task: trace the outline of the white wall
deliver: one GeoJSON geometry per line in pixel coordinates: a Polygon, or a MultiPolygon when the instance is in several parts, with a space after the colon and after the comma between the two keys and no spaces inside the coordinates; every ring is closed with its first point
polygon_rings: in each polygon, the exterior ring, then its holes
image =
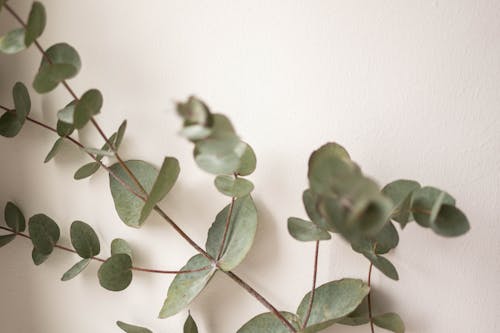
{"type": "MultiPolygon", "coordinates": [[[[401,235],[401,245],[389,257],[399,269],[400,281],[395,283],[376,272],[373,279],[376,311],[396,311],[406,320],[407,332],[445,333],[498,332],[500,228],[498,215],[500,179],[500,2],[494,0],[350,1],[201,1],[45,0],[50,22],[41,41],[45,46],[64,40],[78,48],[84,63],[80,76],[69,82],[79,94],[95,86],[105,95],[105,106],[99,120],[109,134],[125,117],[130,122],[123,155],[159,164],[165,154],[179,157],[182,169],[180,181],[162,205],[197,242],[202,243],[214,216],[228,202],[212,186],[213,177],[198,170],[191,157],[192,146],[177,135],[181,123],[173,111],[173,102],[194,93],[205,99],[215,110],[229,114],[239,133],[256,149],[259,167],[251,179],[256,184],[255,196],[260,213],[260,227],[254,248],[237,272],[281,309],[293,311],[310,286],[313,245],[295,242],[286,232],[287,216],[305,216],[300,197],[306,185],[306,163],[310,152],[324,142],[334,140],[344,145],[367,173],[383,183],[406,176],[450,191],[471,220],[472,230],[462,239],[443,239],[413,223],[401,235]]],[[[73,282],[59,282],[60,276],[78,258],[57,250],[47,263],[37,268],[31,263],[29,242],[20,239],[0,250],[0,320],[2,332],[31,333],[66,332],[119,332],[113,321],[122,320],[151,327],[157,332],[180,332],[186,313],[166,320],[156,319],[172,277],[136,273],[131,288],[117,294],[98,287],[95,264],[73,282]]],[[[56,137],[28,123],[16,140],[1,139],[0,205],[11,199],[19,203],[27,215],[45,211],[63,226],[63,243],[68,244],[69,224],[77,218],[89,222],[98,231],[106,255],[111,240],[119,236],[129,239],[135,248],[138,265],[169,269],[178,269],[193,252],[162,220],[154,216],[139,232],[123,225],[114,211],[105,173],[77,183],[71,176],[87,159],[70,145],[52,163],[41,163],[56,137]]],[[[226,277],[219,274],[190,308],[203,333],[231,333],[264,308],[226,277]]],[[[366,278],[368,262],[336,238],[321,245],[319,283],[345,276],[366,278]]],[[[30,84],[40,57],[34,49],[15,57],[0,56],[0,103],[10,103],[10,88],[17,79],[30,84]]],[[[53,124],[57,109],[69,101],[68,93],[61,89],[34,100],[33,117],[53,124]]],[[[16,24],[4,10],[0,15],[1,32],[16,24]]],[[[89,128],[80,133],[83,141],[99,142],[96,132],[89,128]]],[[[336,327],[324,332],[369,332],[366,326],[359,328],[336,327]]],[[[29,2],[10,1],[26,18],[29,2]]]]}

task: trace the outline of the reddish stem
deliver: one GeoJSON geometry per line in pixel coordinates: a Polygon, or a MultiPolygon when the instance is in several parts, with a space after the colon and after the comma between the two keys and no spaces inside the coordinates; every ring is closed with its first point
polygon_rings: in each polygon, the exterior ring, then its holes
{"type": "Polygon", "coordinates": [[[312,285],[311,296],[309,301],[308,308],[302,327],[302,329],[305,329],[309,320],[311,313],[313,305],[315,294],[316,285],[317,277],[318,264],[319,248],[319,241],[316,241],[315,248],[314,262],[313,273],[313,280],[312,285]]]}

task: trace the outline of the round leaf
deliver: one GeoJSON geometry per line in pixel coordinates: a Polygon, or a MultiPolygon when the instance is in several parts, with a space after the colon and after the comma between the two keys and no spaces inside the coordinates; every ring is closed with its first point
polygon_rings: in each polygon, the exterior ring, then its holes
{"type": "Polygon", "coordinates": [[[64,273],[61,279],[63,281],[67,281],[72,279],[82,272],[88,265],[92,259],[88,258],[87,259],[83,259],[71,267],[68,271],[64,273]]]}
{"type": "Polygon", "coordinates": [[[20,52],[26,48],[25,41],[25,32],[24,28],[20,28],[11,31],[4,35],[0,37],[0,52],[6,54],[14,54],[20,52]]]}
{"type": "MultiPolygon", "coordinates": [[[[194,298],[203,290],[215,272],[215,267],[210,267],[210,268],[200,271],[182,274],[177,274],[169,287],[167,297],[161,310],[159,316],[161,318],[167,318],[177,313],[189,305],[194,298]]],[[[193,256],[181,270],[196,270],[211,265],[211,262],[199,253],[198,255],[193,256]]]]}
{"type": "Polygon", "coordinates": [[[404,323],[399,316],[395,313],[385,313],[387,314],[378,315],[374,317],[373,318],[373,323],[377,326],[386,329],[395,333],[404,333],[405,331],[405,327],[404,323]]]}
{"type": "Polygon", "coordinates": [[[28,46],[32,44],[43,32],[45,28],[46,22],[46,14],[45,9],[42,3],[35,1],[32,5],[27,24],[25,38],[25,45],[28,46]]]}
{"type": "MultiPolygon", "coordinates": [[[[247,196],[236,199],[234,203],[226,239],[219,263],[220,268],[226,271],[232,270],[241,263],[246,256],[253,243],[257,227],[257,210],[251,196],[247,196]]],[[[206,245],[207,252],[214,258],[218,256],[226,226],[227,216],[231,206],[229,205],[216,215],[215,221],[209,229],[206,245]]]]}
{"type": "Polygon", "coordinates": [[[13,203],[12,202],[8,202],[5,207],[4,214],[4,216],[6,223],[13,231],[18,232],[22,232],[26,229],[26,225],[25,218],[23,214],[19,208],[13,203]]]}
{"type": "Polygon", "coordinates": [[[237,175],[245,176],[249,175],[255,171],[256,167],[256,156],[254,151],[251,146],[245,143],[246,146],[244,151],[243,154],[240,159],[240,163],[236,171],[237,175]]]}
{"type": "Polygon", "coordinates": [[[288,230],[291,236],[297,240],[306,242],[307,241],[327,240],[331,238],[330,234],[326,231],[320,228],[316,225],[309,221],[304,220],[299,218],[292,217],[288,219],[288,230]]]}
{"type": "Polygon", "coordinates": [[[90,258],[95,256],[99,254],[100,250],[100,245],[99,240],[97,235],[91,226],[81,221],[74,221],[71,226],[70,230],[71,242],[77,253],[79,255],[83,258],[90,258]]]}
{"type": "Polygon", "coordinates": [[[43,255],[49,255],[53,250],[54,246],[59,239],[60,235],[60,230],[58,226],[52,219],[47,216],[43,214],[38,214],[31,217],[28,223],[29,233],[31,237],[32,242],[34,246],[39,253],[43,255]]]}
{"type": "Polygon", "coordinates": [[[38,72],[33,83],[34,89],[39,93],[46,93],[56,88],[59,83],[67,79],[72,78],[77,75],[81,67],[81,60],[76,50],[71,46],[65,43],[60,43],[52,46],[46,50],[46,56],[49,58],[43,57],[43,58],[38,72]]]}
{"type": "Polygon", "coordinates": [[[126,254],[116,254],[112,256],[102,264],[98,271],[98,276],[100,284],[103,288],[112,291],[120,291],[126,289],[130,284],[132,280],[132,262],[130,256],[126,254]]]}
{"type": "MultiPolygon", "coordinates": [[[[288,333],[289,329],[283,325],[283,324],[273,313],[267,312],[258,315],[254,317],[242,326],[236,333],[288,333]]],[[[279,312],[297,329],[299,329],[299,319],[295,314],[287,312],[279,312]]]]}
{"type": "Polygon", "coordinates": [[[132,250],[128,242],[120,238],[119,238],[112,240],[111,247],[111,255],[120,254],[126,254],[130,256],[132,259],[132,250]]]}
{"type": "Polygon", "coordinates": [[[205,171],[213,174],[220,175],[220,174],[231,175],[238,171],[242,158],[246,152],[248,145],[239,140],[236,136],[231,135],[219,138],[211,138],[196,142],[194,154],[195,160],[199,167],[205,171]]]}
{"type": "MultiPolygon", "coordinates": [[[[129,226],[138,228],[142,225],[141,216],[142,210],[144,206],[144,202],[131,193],[110,174],[109,177],[111,192],[117,212],[122,221],[129,226]]],[[[158,176],[158,171],[150,164],[146,162],[138,160],[130,160],[125,162],[128,167],[148,193],[150,193],[158,176]]],[[[118,162],[110,167],[110,168],[117,176],[125,181],[131,188],[140,193],[141,191],[120,164],[118,162]]]]}
{"type": "Polygon", "coordinates": [[[120,328],[127,333],[152,333],[152,331],[146,328],[129,324],[119,321],[116,322],[116,323],[119,328],[120,328]]]}
{"type": "Polygon", "coordinates": [[[254,186],[252,182],[246,179],[242,178],[235,178],[231,176],[223,175],[216,177],[214,183],[217,189],[223,194],[232,197],[242,197],[253,192],[254,186]]]}
{"type": "Polygon", "coordinates": [[[466,233],[470,228],[470,226],[467,217],[459,209],[454,206],[445,204],[441,206],[437,215],[435,219],[431,225],[431,227],[437,234],[448,237],[454,237],[462,235],[466,233]]]}

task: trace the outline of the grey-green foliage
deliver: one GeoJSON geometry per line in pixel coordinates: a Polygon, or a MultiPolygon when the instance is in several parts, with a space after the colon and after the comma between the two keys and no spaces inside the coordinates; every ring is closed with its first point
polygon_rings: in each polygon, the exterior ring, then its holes
{"type": "Polygon", "coordinates": [[[25,41],[25,28],[18,28],[8,32],[4,35],[0,37],[0,52],[6,54],[15,54],[25,49],[26,48],[25,41]]]}
{"type": "Polygon", "coordinates": [[[100,285],[104,288],[111,291],[120,291],[126,289],[130,284],[132,280],[132,261],[129,255],[122,253],[117,254],[113,255],[104,262],[101,266],[98,271],[98,276],[100,285]]]}
{"type": "Polygon", "coordinates": [[[53,249],[60,237],[60,230],[56,222],[49,217],[43,214],[36,214],[29,219],[28,227],[30,236],[34,247],[37,251],[39,253],[43,255],[49,255],[52,253],[53,249]]]}
{"type": "Polygon", "coordinates": [[[183,333],[198,333],[198,328],[195,321],[194,320],[190,313],[189,314],[184,324],[183,331],[183,333]]]}
{"type": "Polygon", "coordinates": [[[126,323],[121,321],[117,321],[116,323],[118,327],[122,329],[124,332],[129,333],[152,333],[152,331],[146,328],[129,324],[126,323]]]}
{"type": "MultiPolygon", "coordinates": [[[[288,333],[289,329],[283,325],[283,324],[273,313],[267,312],[268,313],[263,313],[256,316],[251,319],[240,328],[236,333],[288,333]]],[[[280,312],[283,317],[289,321],[296,329],[300,329],[300,323],[299,319],[296,314],[284,311],[280,312]]]]}
{"type": "Polygon", "coordinates": [[[55,156],[59,151],[64,141],[64,137],[59,137],[54,143],[51,149],[47,155],[44,161],[44,163],[46,163],[53,159],[55,156]]]}
{"type": "Polygon", "coordinates": [[[386,329],[395,333],[404,333],[405,331],[405,327],[404,323],[400,317],[395,313],[384,313],[386,314],[378,315],[373,317],[373,323],[377,326],[386,329]]]}
{"type": "Polygon", "coordinates": [[[100,253],[100,243],[97,235],[91,226],[81,221],[74,221],[71,226],[70,230],[71,240],[72,244],[76,251],[79,256],[85,259],[92,258],[100,253]]]}
{"type": "Polygon", "coordinates": [[[214,183],[217,189],[223,194],[232,197],[242,197],[253,192],[254,186],[252,182],[246,179],[242,178],[236,178],[232,176],[224,175],[220,175],[215,178],[214,183]]]}
{"type": "Polygon", "coordinates": [[[132,259],[132,250],[128,242],[123,239],[119,238],[115,239],[111,242],[111,255],[119,254],[121,253],[129,255],[132,259]]]}
{"type": "Polygon", "coordinates": [[[300,241],[308,241],[327,240],[331,238],[330,234],[325,230],[319,227],[313,223],[299,218],[292,217],[288,219],[288,230],[291,236],[300,241]]]}
{"type": "MultiPolygon", "coordinates": [[[[232,270],[241,263],[252,246],[257,227],[257,211],[254,203],[250,195],[235,200],[233,207],[226,238],[219,263],[220,268],[224,270],[232,270]]],[[[230,204],[217,214],[214,222],[209,230],[206,245],[207,252],[213,257],[217,258],[222,244],[228,216],[230,209],[230,204]]]]}
{"type": "Polygon", "coordinates": [[[25,231],[26,227],[25,217],[20,209],[12,202],[8,202],[5,207],[4,212],[4,218],[7,225],[15,232],[21,232],[25,231]]]}
{"type": "Polygon", "coordinates": [[[199,253],[198,255],[193,256],[181,270],[182,271],[194,271],[189,273],[181,273],[176,275],[168,290],[167,297],[161,310],[159,316],[161,318],[166,318],[174,315],[189,305],[194,299],[206,286],[214,274],[216,270],[210,261],[199,253]]]}
{"type": "Polygon", "coordinates": [[[88,259],[83,259],[78,262],[72,266],[69,270],[64,273],[61,279],[63,281],[67,281],[72,279],[82,272],[89,264],[91,260],[90,258],[86,258],[88,259]]]}
{"type": "Polygon", "coordinates": [[[25,85],[21,82],[17,82],[14,86],[12,90],[12,94],[14,102],[15,111],[6,111],[0,118],[0,135],[7,137],[13,137],[17,135],[20,131],[24,124],[29,113],[31,109],[31,102],[29,94],[27,89],[25,85]]]}
{"type": "Polygon", "coordinates": [[[32,5],[27,24],[24,42],[26,46],[30,46],[39,36],[41,36],[45,28],[46,22],[46,14],[45,9],[42,3],[35,1],[32,5]]]}

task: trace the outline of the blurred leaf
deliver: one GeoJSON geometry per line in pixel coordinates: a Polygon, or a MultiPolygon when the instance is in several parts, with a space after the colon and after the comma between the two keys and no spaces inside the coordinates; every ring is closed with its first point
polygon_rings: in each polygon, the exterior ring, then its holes
{"type": "Polygon", "coordinates": [[[412,220],[411,208],[413,193],[421,187],[419,183],[415,181],[402,179],[391,182],[382,189],[382,193],[391,199],[394,204],[393,210],[391,214],[391,218],[396,221],[400,223],[403,229],[409,221],[412,220]]]}
{"type": "Polygon", "coordinates": [[[183,329],[183,333],[198,333],[198,329],[196,324],[194,320],[191,315],[192,314],[189,314],[185,322],[183,329]]]}
{"type": "Polygon", "coordinates": [[[196,141],[204,139],[208,137],[209,137],[212,132],[212,130],[211,129],[199,124],[194,124],[192,125],[188,125],[184,127],[183,128],[180,132],[179,134],[184,137],[191,141],[196,141]]]}
{"type": "Polygon", "coordinates": [[[35,248],[33,248],[32,253],[32,259],[35,265],[39,265],[46,261],[48,259],[49,255],[45,255],[41,253],[35,248]]]}
{"type": "MultiPolygon", "coordinates": [[[[289,329],[273,314],[271,312],[267,312],[258,315],[254,317],[242,326],[236,333],[288,333],[289,329]]],[[[299,318],[295,314],[288,312],[279,312],[298,330],[300,329],[299,318]]]]}
{"type": "Polygon", "coordinates": [[[152,333],[152,331],[146,328],[133,325],[129,324],[119,321],[116,322],[116,323],[119,328],[120,328],[127,333],[152,333]]]}
{"type": "Polygon", "coordinates": [[[304,206],[308,216],[314,224],[321,228],[329,231],[334,232],[334,229],[332,225],[327,224],[326,220],[323,218],[318,210],[318,198],[316,194],[309,189],[308,189],[303,192],[302,198],[304,206]]]}
{"type": "Polygon", "coordinates": [[[57,116],[59,121],[65,123],[63,124],[71,125],[71,128],[75,128],[72,126],[74,122],[74,116],[76,101],[72,101],[62,109],[58,111],[57,116]]]}
{"type": "Polygon", "coordinates": [[[363,239],[356,243],[358,244],[352,244],[353,249],[358,252],[362,253],[366,249],[370,249],[370,251],[374,251],[375,254],[383,254],[387,253],[398,245],[399,241],[399,236],[397,231],[392,222],[388,221],[385,225],[374,238],[370,239],[363,239]],[[356,250],[360,247],[361,251],[356,250]]]}
{"type": "Polygon", "coordinates": [[[76,251],[79,256],[83,258],[90,258],[95,256],[100,253],[100,245],[99,240],[97,235],[91,226],[81,221],[74,221],[71,225],[70,232],[71,240],[72,244],[76,251]]]}
{"type": "Polygon", "coordinates": [[[194,299],[204,288],[208,283],[216,271],[211,262],[199,253],[198,255],[193,256],[181,270],[183,271],[190,270],[196,270],[207,266],[211,266],[210,268],[196,272],[177,274],[170,286],[168,292],[167,297],[161,310],[159,316],[161,318],[167,318],[177,313],[189,305],[194,299]]]}
{"type": "Polygon", "coordinates": [[[316,225],[309,221],[306,221],[300,218],[290,217],[288,220],[288,230],[291,236],[297,240],[306,242],[307,241],[327,240],[331,238],[330,234],[326,231],[320,228],[316,225]]]}
{"type": "Polygon", "coordinates": [[[11,241],[15,239],[16,235],[14,234],[9,234],[7,235],[0,235],[0,248],[6,245],[11,242],[11,241]]]}
{"type": "Polygon", "coordinates": [[[61,279],[63,281],[67,281],[72,279],[82,272],[88,265],[89,264],[91,260],[90,258],[86,258],[81,260],[71,267],[68,271],[64,273],[61,279]]]}
{"type": "Polygon", "coordinates": [[[74,175],[74,179],[76,180],[80,180],[89,177],[99,170],[100,166],[100,164],[96,162],[91,162],[84,165],[77,170],[74,175]]]}
{"type": "Polygon", "coordinates": [[[113,156],[116,154],[112,151],[104,150],[96,148],[86,147],[84,147],[83,150],[88,153],[96,155],[109,156],[113,156]]]}
{"type": "Polygon", "coordinates": [[[256,156],[251,146],[245,143],[246,146],[242,156],[241,155],[239,167],[237,168],[236,172],[238,175],[245,176],[249,175],[255,171],[256,167],[256,156]]]}
{"type": "Polygon", "coordinates": [[[130,256],[126,254],[120,253],[122,254],[116,254],[107,259],[101,266],[98,271],[98,275],[99,281],[101,286],[106,289],[112,291],[121,291],[127,288],[130,284],[132,280],[132,262],[130,256]]]}
{"type": "MultiPolygon", "coordinates": [[[[219,263],[220,268],[226,271],[232,270],[241,263],[249,251],[253,243],[257,227],[257,210],[250,195],[235,200],[234,203],[226,239],[219,263]]],[[[231,206],[229,205],[216,215],[215,221],[209,229],[206,245],[207,252],[213,257],[217,259],[222,242],[228,214],[231,206]]]]}
{"type": "Polygon", "coordinates": [[[439,210],[436,217],[432,222],[431,227],[436,233],[442,236],[449,237],[454,237],[462,235],[466,233],[470,228],[470,226],[467,217],[459,209],[452,205],[445,204],[440,206],[439,210]]]}
{"type": "Polygon", "coordinates": [[[132,250],[128,242],[123,239],[119,238],[117,238],[112,241],[111,246],[111,255],[120,254],[126,254],[130,256],[132,259],[132,250]]]}
{"type": "Polygon", "coordinates": [[[99,113],[102,107],[103,103],[103,97],[100,91],[96,89],[91,89],[84,93],[80,99],[76,104],[74,109],[73,124],[75,128],[80,129],[84,127],[93,116],[99,113]]]}
{"type": "Polygon", "coordinates": [[[452,196],[445,192],[441,190],[434,187],[427,186],[415,191],[413,198],[412,207],[412,212],[415,219],[417,223],[424,227],[430,227],[432,222],[430,217],[433,210],[439,211],[441,205],[445,204],[455,206],[455,200],[452,196]]]}
{"type": "Polygon", "coordinates": [[[384,314],[373,317],[373,323],[377,326],[388,330],[397,333],[404,333],[405,331],[405,327],[404,323],[399,316],[395,313],[387,313],[385,314],[384,314]]]}
{"type": "Polygon", "coordinates": [[[157,177],[145,203],[141,211],[140,219],[138,224],[142,224],[147,218],[153,209],[155,205],[165,197],[174,185],[177,179],[180,172],[179,162],[176,158],[170,157],[165,157],[157,177]]]}
{"type": "Polygon", "coordinates": [[[233,126],[230,121],[225,115],[221,114],[213,114],[213,123],[211,128],[211,132],[212,132],[210,136],[213,138],[222,137],[229,135],[234,135],[236,134],[233,126]]]}
{"type": "Polygon", "coordinates": [[[38,214],[33,216],[29,219],[28,226],[30,236],[33,244],[36,249],[40,254],[45,255],[49,255],[53,250],[54,246],[59,239],[60,235],[60,230],[58,226],[52,219],[47,216],[43,214],[38,214]]]}
{"type": "Polygon", "coordinates": [[[233,135],[220,138],[211,138],[196,142],[194,154],[196,162],[200,168],[207,172],[217,175],[224,174],[231,175],[238,171],[242,158],[246,152],[248,146],[233,135]]]}
{"type": "Polygon", "coordinates": [[[17,82],[14,86],[12,90],[12,94],[14,102],[15,107],[15,111],[12,112],[8,111],[4,113],[0,119],[0,135],[7,137],[13,137],[17,135],[23,126],[31,108],[31,102],[29,94],[27,89],[23,83],[17,82]]]}
{"type": "Polygon", "coordinates": [[[78,73],[81,67],[81,60],[76,50],[71,46],[65,43],[59,43],[52,46],[45,52],[48,59],[44,56],[42,59],[40,67],[33,83],[34,89],[39,93],[46,93],[56,88],[59,83],[67,79],[75,77],[78,73]]]}
{"type": "Polygon", "coordinates": [[[42,3],[35,1],[32,5],[27,24],[25,38],[24,42],[26,46],[31,45],[38,37],[42,35],[46,25],[46,14],[45,9],[42,3]]]}
{"type": "Polygon", "coordinates": [[[19,208],[12,202],[8,202],[5,207],[4,212],[4,218],[7,224],[10,228],[16,232],[21,232],[25,231],[26,227],[25,217],[19,208]]]}
{"type": "Polygon", "coordinates": [[[124,137],[126,131],[127,125],[127,120],[124,120],[119,127],[117,133],[116,139],[114,145],[117,151],[119,147],[120,147],[124,137]]]}
{"type": "Polygon", "coordinates": [[[354,249],[361,253],[380,271],[385,275],[390,278],[394,280],[399,280],[399,276],[397,271],[393,264],[386,258],[376,254],[373,251],[373,249],[366,249],[365,251],[358,249],[354,249]]]}
{"type": "Polygon", "coordinates": [[[0,52],[5,54],[9,54],[9,55],[18,53],[26,48],[25,42],[25,32],[24,28],[20,28],[8,32],[8,33],[0,37],[0,52]]]}
{"type": "Polygon", "coordinates": [[[197,124],[204,125],[208,127],[211,125],[211,114],[209,109],[207,105],[201,100],[194,96],[190,96],[186,102],[177,104],[177,111],[180,116],[184,119],[187,124],[197,124]]]}
{"type": "Polygon", "coordinates": [[[369,323],[369,319],[368,306],[367,297],[365,297],[363,301],[360,303],[356,309],[345,317],[337,321],[338,324],[352,326],[358,326],[363,325],[369,323]]]}
{"type": "MultiPolygon", "coordinates": [[[[141,213],[145,204],[143,201],[131,193],[110,174],[109,177],[111,193],[114,201],[115,207],[120,218],[123,222],[129,226],[139,228],[144,221],[141,221],[141,213]]],[[[146,162],[138,160],[130,160],[124,162],[149,194],[150,193],[157,178],[159,173],[152,165],[146,162]]],[[[110,167],[111,171],[124,181],[133,189],[140,194],[142,192],[133,181],[125,170],[119,163],[115,163],[110,167]]]]}
{"type": "Polygon", "coordinates": [[[249,194],[253,191],[254,187],[253,183],[247,179],[241,178],[235,178],[231,176],[223,175],[216,177],[214,183],[219,192],[225,195],[232,197],[242,197],[249,194]]]}
{"type": "Polygon", "coordinates": [[[44,163],[46,163],[50,161],[58,152],[60,148],[64,141],[64,139],[63,137],[59,137],[55,142],[46,157],[44,161],[44,163]]]}
{"type": "MultiPolygon", "coordinates": [[[[304,332],[316,332],[330,326],[340,319],[346,316],[355,310],[367,295],[370,289],[367,284],[361,280],[353,279],[341,279],[343,280],[331,281],[315,289],[316,290],[311,312],[307,326],[308,330],[304,332]]],[[[305,320],[311,296],[309,291],[305,296],[298,307],[297,314],[302,322],[305,320]]]]}

